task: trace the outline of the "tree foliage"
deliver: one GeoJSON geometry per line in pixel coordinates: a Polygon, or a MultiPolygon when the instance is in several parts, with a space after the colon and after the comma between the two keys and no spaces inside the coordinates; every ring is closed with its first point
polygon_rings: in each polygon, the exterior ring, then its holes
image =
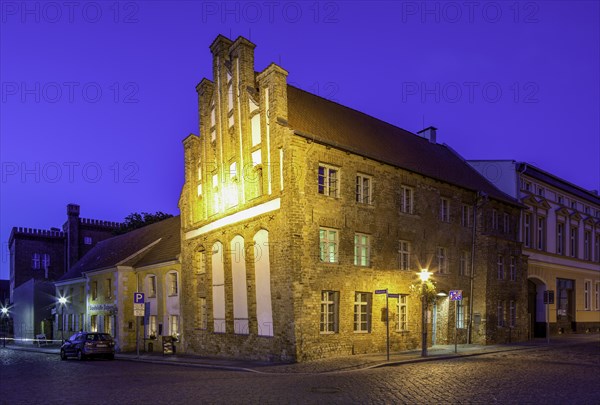
{"type": "MultiPolygon", "coordinates": [[[[437,297],[437,286],[433,281],[429,280],[425,282],[425,294],[427,303],[433,303],[437,297]]],[[[409,287],[410,294],[415,298],[422,299],[423,295],[423,284],[420,280],[412,283],[409,287]]]]}
{"type": "Polygon", "coordinates": [[[173,217],[173,215],[169,214],[159,211],[153,214],[145,212],[137,213],[132,213],[125,217],[123,222],[123,226],[118,229],[114,234],[123,234],[150,224],[158,222],[168,218],[173,217]]]}

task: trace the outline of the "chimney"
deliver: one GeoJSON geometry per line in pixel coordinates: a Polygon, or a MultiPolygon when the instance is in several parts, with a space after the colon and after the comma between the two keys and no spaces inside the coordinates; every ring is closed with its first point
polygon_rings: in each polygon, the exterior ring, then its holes
{"type": "Polygon", "coordinates": [[[66,233],[66,247],[67,251],[65,257],[66,262],[65,271],[66,273],[72,265],[79,259],[79,222],[80,206],[76,204],[67,204],[67,222],[63,227],[66,233]]]}
{"type": "Polygon", "coordinates": [[[437,128],[433,127],[434,126],[430,126],[416,133],[423,138],[430,140],[429,141],[432,143],[436,143],[436,134],[437,128]]]}

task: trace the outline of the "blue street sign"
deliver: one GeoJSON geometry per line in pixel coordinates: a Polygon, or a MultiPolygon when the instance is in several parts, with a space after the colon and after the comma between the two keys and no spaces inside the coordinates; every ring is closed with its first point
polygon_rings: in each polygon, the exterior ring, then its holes
{"type": "Polygon", "coordinates": [[[388,296],[390,298],[399,298],[400,296],[400,294],[398,293],[389,293],[388,296]]]}
{"type": "Polygon", "coordinates": [[[449,292],[449,296],[451,301],[458,301],[462,300],[462,290],[450,290],[449,292]]]}
{"type": "Polygon", "coordinates": [[[379,289],[381,290],[375,290],[375,294],[385,294],[387,293],[387,289],[381,289],[383,290],[379,289]]]}
{"type": "Polygon", "coordinates": [[[144,302],[144,293],[136,292],[134,294],[134,303],[137,304],[143,304],[144,302]]]}

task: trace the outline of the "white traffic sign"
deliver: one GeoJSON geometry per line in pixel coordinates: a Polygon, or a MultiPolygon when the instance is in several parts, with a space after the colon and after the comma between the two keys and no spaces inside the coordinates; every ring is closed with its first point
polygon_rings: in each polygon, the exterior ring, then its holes
{"type": "Polygon", "coordinates": [[[134,303],[134,316],[138,316],[142,317],[145,316],[145,304],[143,303],[134,303]]]}

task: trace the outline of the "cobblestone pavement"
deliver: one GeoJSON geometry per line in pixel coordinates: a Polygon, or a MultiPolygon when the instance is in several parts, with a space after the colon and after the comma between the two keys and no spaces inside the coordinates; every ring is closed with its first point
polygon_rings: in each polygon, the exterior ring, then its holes
{"type": "Polygon", "coordinates": [[[249,403],[495,403],[572,404],[600,404],[600,339],[590,338],[548,345],[531,345],[520,350],[501,351],[473,356],[366,369],[320,373],[264,373],[217,370],[140,362],[98,360],[79,362],[74,360],[60,361],[56,353],[35,353],[17,350],[0,349],[0,404],[76,404],[249,403]]]}

